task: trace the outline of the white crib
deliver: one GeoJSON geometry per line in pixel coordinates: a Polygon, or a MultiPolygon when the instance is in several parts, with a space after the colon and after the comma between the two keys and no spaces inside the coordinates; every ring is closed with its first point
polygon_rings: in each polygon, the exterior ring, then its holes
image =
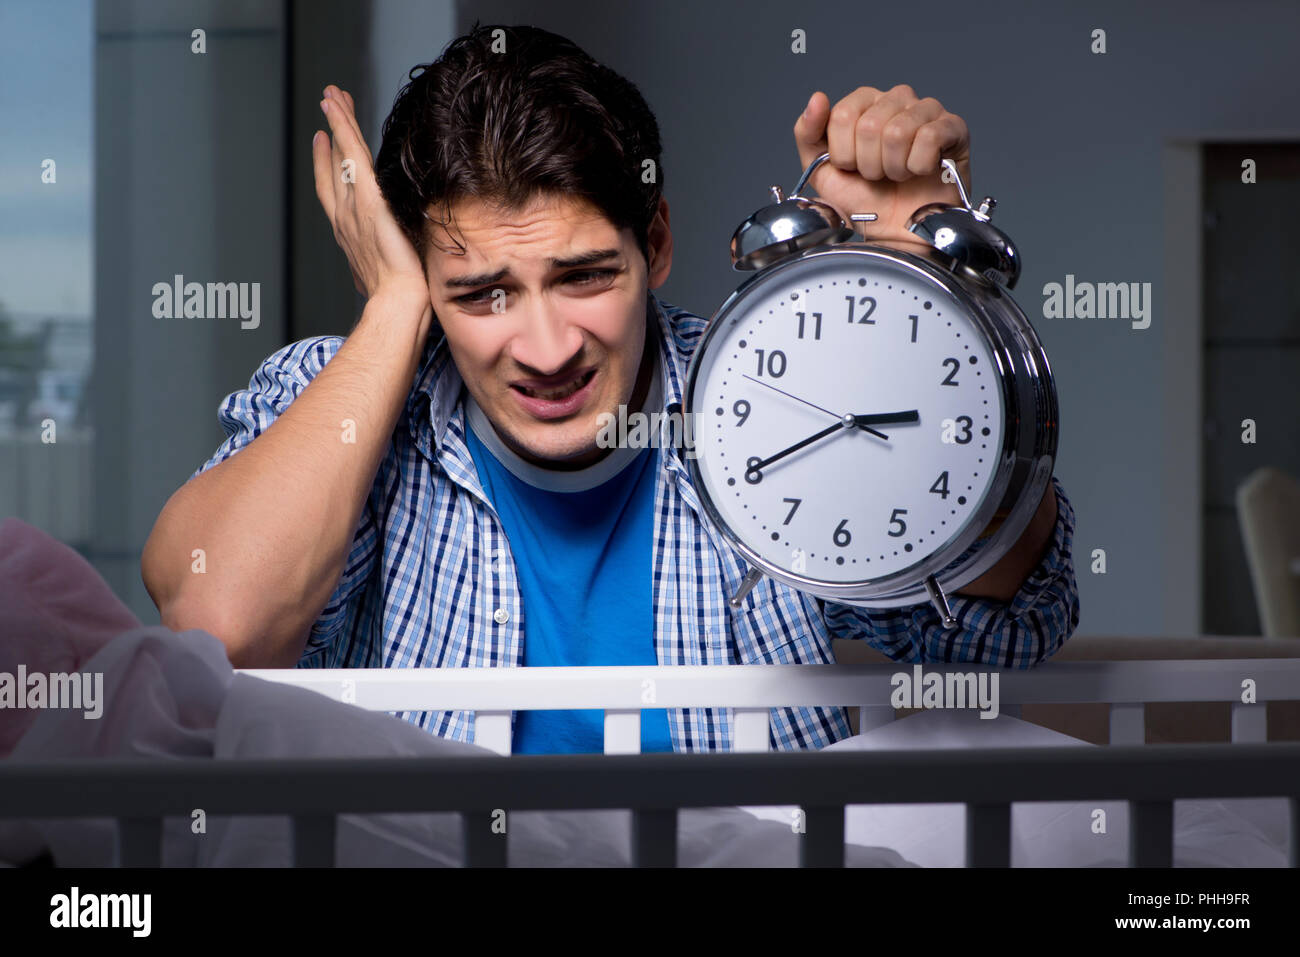
{"type": "MultiPolygon", "coordinates": [[[[295,865],[333,865],[337,814],[457,812],[463,816],[464,861],[471,866],[506,864],[506,844],[488,825],[492,810],[631,809],[633,864],[675,867],[678,809],[743,805],[798,805],[806,815],[799,856],[801,866],[843,865],[846,805],[963,803],[966,808],[966,866],[1009,866],[1012,802],[1095,800],[1130,802],[1129,866],[1170,866],[1173,861],[1173,801],[1185,798],[1285,797],[1289,811],[1288,865],[1300,865],[1300,743],[1267,741],[1266,701],[1300,700],[1300,658],[1201,661],[1052,662],[1028,671],[998,670],[1000,711],[1014,716],[1023,704],[1109,703],[1109,748],[1017,748],[839,753],[769,751],[769,708],[855,705],[863,732],[893,720],[891,677],[912,665],[791,665],[408,670],[382,669],[248,671],[244,674],[300,687],[373,711],[472,710],[477,743],[502,755],[471,760],[453,758],[116,761],[0,764],[0,817],[110,817],[118,819],[119,863],[129,866],[158,864],[163,817],[184,815],[200,799],[210,814],[291,816],[295,865]],[[638,754],[642,708],[733,708],[733,754],[638,754]],[[603,709],[604,755],[511,755],[511,711],[530,709],[603,709]],[[1145,745],[1145,702],[1231,702],[1231,744],[1145,745]],[[1254,685],[1256,703],[1241,702],[1247,681],[1254,685]]],[[[955,663],[947,668],[966,675],[991,669],[955,663]]],[[[945,668],[927,663],[925,673],[946,673],[945,668]]]]}

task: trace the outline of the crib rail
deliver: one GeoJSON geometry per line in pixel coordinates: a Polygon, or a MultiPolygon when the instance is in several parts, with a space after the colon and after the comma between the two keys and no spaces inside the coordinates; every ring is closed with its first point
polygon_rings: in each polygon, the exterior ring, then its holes
{"type": "MultiPolygon", "coordinates": [[[[511,754],[511,711],[534,709],[604,709],[604,751],[608,754],[637,753],[640,748],[640,716],[642,708],[734,708],[732,751],[770,751],[770,709],[779,707],[858,706],[862,732],[894,720],[895,709],[890,705],[891,678],[901,671],[911,674],[912,664],[876,665],[631,666],[570,668],[322,669],[248,670],[244,674],[305,688],[374,711],[466,710],[475,712],[475,743],[502,754],[511,754]]],[[[1144,702],[1228,702],[1231,706],[1231,739],[1235,744],[1267,741],[1266,700],[1300,700],[1300,658],[1095,662],[1050,662],[1030,670],[1005,670],[961,664],[924,664],[924,674],[998,674],[1000,712],[1015,715],[1022,704],[1110,704],[1110,745],[1145,743],[1144,702]],[[1242,702],[1244,683],[1254,686],[1255,703],[1242,702]]]]}
{"type": "Polygon", "coordinates": [[[802,804],[806,827],[800,838],[800,866],[843,866],[845,806],[880,803],[966,803],[966,866],[1009,866],[1012,801],[1121,800],[1130,801],[1129,866],[1169,866],[1173,863],[1173,802],[1177,799],[1277,796],[1290,799],[1290,867],[1300,861],[1300,743],[954,750],[748,754],[543,755],[444,758],[121,761],[42,762],[19,766],[0,762],[0,818],[117,817],[121,866],[155,866],[160,862],[163,817],[188,817],[193,806],[203,806],[208,814],[292,816],[292,858],[295,866],[330,866],[334,863],[337,815],[351,813],[462,813],[465,861],[468,866],[505,865],[508,834],[495,834],[490,824],[493,810],[630,809],[633,816],[632,847],[635,866],[675,866],[678,808],[802,804]]]}
{"type": "MultiPolygon", "coordinates": [[[[1300,867],[1300,743],[1267,743],[1266,701],[1300,700],[1300,658],[1188,661],[1055,662],[1027,671],[999,671],[999,710],[1005,714],[1024,703],[1107,703],[1111,710],[1111,747],[794,753],[769,751],[770,708],[855,705],[862,709],[864,730],[893,719],[892,676],[912,665],[797,665],[470,669],[311,669],[244,672],[380,711],[469,710],[475,713],[476,740],[499,755],[461,758],[108,761],[0,763],[0,818],[117,817],[120,865],[159,864],[163,819],[201,806],[210,814],[290,816],[293,861],[297,866],[334,864],[339,813],[461,813],[465,861],[471,866],[505,864],[507,839],[489,826],[493,810],[630,809],[634,865],[675,865],[678,808],[796,804],[805,814],[799,854],[802,866],[843,865],[846,805],[881,803],[966,804],[967,866],[1010,865],[1011,803],[1022,801],[1124,800],[1130,805],[1129,866],[1170,866],[1173,861],[1173,801],[1200,798],[1272,797],[1287,798],[1290,816],[1289,864],[1300,867]],[[605,710],[605,755],[509,755],[512,710],[592,707],[605,710]],[[637,754],[642,708],[734,708],[732,754],[637,754]],[[1225,701],[1231,703],[1232,744],[1144,745],[1144,702],[1225,701]],[[1254,688],[1255,703],[1241,701],[1245,682],[1254,688]]],[[[926,664],[924,673],[977,674],[996,670],[957,663],[944,668],[926,664]]]]}

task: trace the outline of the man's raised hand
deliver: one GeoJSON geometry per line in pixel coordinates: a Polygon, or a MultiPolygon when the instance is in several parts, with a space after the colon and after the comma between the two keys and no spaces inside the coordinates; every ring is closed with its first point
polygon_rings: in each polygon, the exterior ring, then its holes
{"type": "Polygon", "coordinates": [[[942,182],[941,158],[952,158],[969,190],[970,178],[970,136],[965,122],[933,98],[919,99],[908,85],[898,85],[885,92],[872,87],[859,87],[832,106],[825,93],[815,92],[794,127],[796,146],[804,168],[824,152],[831,157],[812,176],[810,182],[822,200],[836,208],[847,222],[854,213],[875,213],[879,219],[866,225],[868,238],[919,242],[907,229],[908,218],[921,206],[934,202],[960,204],[956,185],[942,182]]]}
{"type": "Polygon", "coordinates": [[[335,239],[345,253],[358,291],[370,298],[382,291],[428,297],[428,288],[419,256],[392,214],[374,176],[372,156],[356,120],[353,100],[349,93],[331,85],[326,87],[321,105],[333,136],[317,131],[312,141],[316,194],[333,228],[335,239]]]}

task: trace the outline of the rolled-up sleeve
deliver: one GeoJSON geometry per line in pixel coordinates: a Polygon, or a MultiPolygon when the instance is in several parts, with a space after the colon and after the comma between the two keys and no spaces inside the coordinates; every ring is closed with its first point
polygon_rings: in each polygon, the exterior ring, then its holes
{"type": "MultiPolygon", "coordinates": [[[[268,429],[333,357],[344,341],[340,336],[307,338],[290,344],[267,357],[252,375],[247,388],[228,394],[218,407],[218,420],[228,436],[210,458],[193,473],[191,479],[232,457],[268,429]]],[[[371,497],[367,495],[340,580],[314,624],[303,655],[304,659],[322,653],[333,643],[348,621],[354,602],[371,577],[378,549],[378,538],[371,497]]]]}
{"type": "Polygon", "coordinates": [[[1029,668],[1055,653],[1079,625],[1079,599],[1072,553],[1075,515],[1060,481],[1053,475],[1052,486],[1057,498],[1057,518],[1049,548],[1010,602],[956,594],[947,596],[957,625],[945,628],[931,602],[896,608],[871,609],[826,602],[823,616],[833,637],[862,639],[894,660],[916,662],[969,662],[1015,668],[1029,668]]]}

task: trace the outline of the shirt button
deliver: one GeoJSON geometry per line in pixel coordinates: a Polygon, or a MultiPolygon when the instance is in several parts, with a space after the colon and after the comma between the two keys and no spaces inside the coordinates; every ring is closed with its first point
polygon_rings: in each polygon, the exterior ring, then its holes
{"type": "Polygon", "coordinates": [[[494,573],[500,573],[500,565],[498,561],[493,561],[490,566],[490,570],[494,573]]]}
{"type": "Polygon", "coordinates": [[[505,624],[509,619],[509,614],[507,610],[503,608],[499,608],[494,612],[493,619],[499,624],[505,624]]]}

